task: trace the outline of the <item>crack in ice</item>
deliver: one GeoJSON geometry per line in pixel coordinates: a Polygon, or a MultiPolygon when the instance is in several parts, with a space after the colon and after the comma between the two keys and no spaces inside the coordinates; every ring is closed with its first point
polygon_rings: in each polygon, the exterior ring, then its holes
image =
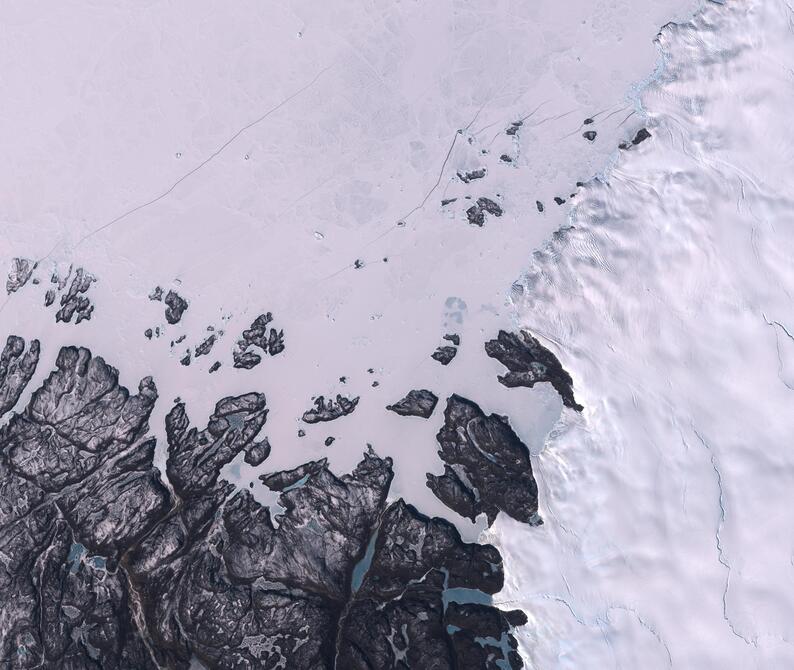
{"type": "MultiPolygon", "coordinates": [[[[111,227],[135,213],[140,211],[160,201],[169,195],[182,183],[211,162],[238,138],[248,130],[265,120],[314,85],[333,65],[329,65],[316,74],[313,79],[269,109],[263,114],[238,130],[205,159],[196,166],[181,176],[164,191],[155,197],[128,210],[79,238],[71,247],[75,249],[94,236],[111,227]]],[[[57,248],[57,243],[39,262],[49,259],[57,248]]]]}
{"type": "Polygon", "coordinates": [[[711,446],[693,426],[693,431],[698,439],[709,454],[711,465],[714,471],[719,492],[718,502],[720,511],[720,516],[717,529],[715,533],[715,538],[719,561],[726,569],[727,573],[722,597],[723,617],[733,634],[744,641],[748,645],[757,646],[757,637],[749,638],[739,632],[729,616],[727,600],[732,570],[731,566],[725,557],[725,552],[722,541],[722,530],[726,521],[725,498],[722,475],[717,462],[716,456],[711,446]]]}

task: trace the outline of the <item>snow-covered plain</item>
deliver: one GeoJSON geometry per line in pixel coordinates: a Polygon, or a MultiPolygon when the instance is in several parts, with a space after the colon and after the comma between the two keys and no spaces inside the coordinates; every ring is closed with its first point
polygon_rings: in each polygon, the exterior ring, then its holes
{"type": "Polygon", "coordinates": [[[790,514],[794,498],[794,395],[794,271],[794,188],[790,179],[794,140],[788,116],[794,100],[794,11],[785,1],[747,1],[708,6],[689,22],[665,27],[658,41],[665,61],[658,81],[642,94],[654,140],[621,155],[604,180],[590,183],[572,215],[571,228],[536,254],[534,266],[514,294],[522,323],[544,336],[573,376],[584,415],[565,414],[537,458],[545,526],[529,531],[501,517],[492,532],[505,555],[509,586],[502,601],[529,611],[533,622],[521,632],[527,656],[539,668],[790,668],[794,666],[794,539],[790,514]]]}
{"type": "MultiPolygon", "coordinates": [[[[40,286],[27,285],[1,307],[2,332],[41,338],[45,345],[39,375],[47,373],[61,344],[83,344],[119,367],[124,383],[133,388],[144,375],[154,376],[163,399],[152,421],[157,432],[174,396],[182,397],[196,422],[208,416],[217,398],[250,390],[266,391],[271,409],[267,429],[274,453],[263,468],[280,470],[326,454],[337,471],[347,471],[369,442],[398,461],[394,491],[434,514],[451,514],[424,486],[424,472],[441,472],[434,437],[441,420],[402,419],[383,409],[413,388],[429,388],[443,398],[454,391],[471,397],[487,410],[509,414],[523,439],[537,452],[560,409],[552,390],[508,391],[495,382],[500,366],[483,354],[482,344],[512,319],[505,297],[542,241],[564,222],[568,207],[552,203],[602,168],[617,144],[641,124],[625,92],[652,72],[657,56],[651,40],[661,24],[692,9],[690,0],[577,3],[478,2],[226,3],[28,3],[3,6],[0,64],[4,102],[0,110],[1,268],[17,256],[39,259],[40,286]],[[90,290],[97,307],[92,322],[59,326],[41,304],[53,264],[83,266],[100,279],[90,290]],[[259,313],[270,310],[286,336],[286,351],[249,372],[230,368],[233,342],[259,313]],[[299,419],[315,395],[362,395],[355,414],[297,437],[299,419]],[[478,228],[467,223],[462,198],[442,210],[441,199],[487,196],[500,202],[506,213],[478,228]],[[153,286],[176,287],[191,303],[181,324],[168,327],[160,304],[146,299],[153,286]],[[207,335],[208,325],[226,331],[212,353],[185,368],[178,361],[207,335]],[[464,340],[457,358],[444,369],[429,356],[451,330],[464,340]],[[487,177],[465,185],[455,177],[456,171],[487,167],[487,177]],[[599,136],[592,143],[581,137],[588,116],[599,136]],[[163,326],[163,337],[148,342],[144,329],[163,326]],[[516,137],[503,132],[518,118],[525,121],[516,137]],[[206,371],[217,357],[224,366],[210,377],[206,371]],[[183,333],[188,338],[179,346],[168,346],[183,333]]],[[[242,463],[228,472],[246,486],[255,473],[242,463]]]]}

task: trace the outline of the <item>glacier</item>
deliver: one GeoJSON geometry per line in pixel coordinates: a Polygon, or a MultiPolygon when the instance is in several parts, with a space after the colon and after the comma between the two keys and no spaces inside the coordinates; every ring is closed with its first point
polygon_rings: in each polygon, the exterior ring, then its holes
{"type": "Polygon", "coordinates": [[[505,556],[509,595],[501,602],[525,608],[532,620],[521,641],[535,668],[671,667],[780,668],[793,666],[794,540],[788,515],[794,496],[792,384],[793,192],[788,173],[794,140],[785,117],[792,101],[794,13],[786,2],[747,2],[706,6],[689,21],[665,26],[657,38],[663,61],[657,78],[640,93],[652,140],[619,155],[604,176],[591,181],[560,235],[537,252],[514,297],[519,320],[549,343],[572,376],[585,411],[581,417],[568,412],[555,427],[537,457],[542,514],[551,522],[528,533],[502,517],[492,532],[505,556]]]}

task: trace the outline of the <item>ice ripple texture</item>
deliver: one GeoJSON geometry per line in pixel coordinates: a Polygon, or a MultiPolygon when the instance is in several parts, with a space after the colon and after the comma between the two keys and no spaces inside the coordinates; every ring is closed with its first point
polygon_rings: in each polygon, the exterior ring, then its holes
{"type": "Polygon", "coordinates": [[[707,4],[690,22],[665,26],[657,37],[663,63],[658,79],[641,94],[653,140],[621,154],[605,178],[592,181],[566,229],[534,256],[532,267],[512,295],[522,323],[549,343],[573,378],[585,414],[565,413],[537,459],[543,528],[526,531],[503,519],[494,530],[505,556],[508,579],[505,600],[526,609],[532,618],[521,642],[527,658],[537,668],[794,668],[794,410],[794,220],[792,166],[794,135],[789,117],[794,104],[794,11],[783,1],[707,4]]]}

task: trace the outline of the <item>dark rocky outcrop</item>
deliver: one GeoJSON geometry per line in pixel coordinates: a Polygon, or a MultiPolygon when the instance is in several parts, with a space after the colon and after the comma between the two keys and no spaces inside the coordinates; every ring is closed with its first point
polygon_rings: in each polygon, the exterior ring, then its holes
{"type": "Polygon", "coordinates": [[[464,172],[458,171],[457,176],[462,182],[467,184],[474,180],[480,179],[485,177],[487,171],[485,167],[473,170],[464,172]]]}
{"type": "Polygon", "coordinates": [[[503,611],[483,604],[450,602],[446,612],[445,621],[451,634],[453,648],[460,663],[457,667],[461,670],[501,670],[522,668],[523,664],[517,650],[517,642],[511,634],[512,628],[527,624],[527,617],[521,610],[503,611]],[[505,659],[503,640],[509,650],[505,659]]]}
{"type": "Polygon", "coordinates": [[[557,358],[526,330],[515,333],[499,331],[497,338],[486,342],[485,347],[487,355],[497,360],[508,369],[508,373],[497,378],[503,385],[511,388],[521,386],[532,388],[537,382],[549,382],[561,397],[564,405],[579,412],[584,408],[576,402],[573,393],[573,381],[569,373],[565,371],[557,358]]]}
{"type": "Polygon", "coordinates": [[[259,441],[253,442],[250,446],[246,448],[244,460],[249,465],[256,467],[262,464],[269,456],[271,452],[271,446],[267,437],[266,437],[259,441]]]}
{"type": "Polygon", "coordinates": [[[485,214],[487,213],[496,217],[500,217],[504,212],[500,205],[490,198],[484,197],[479,197],[474,205],[473,205],[466,210],[467,219],[470,224],[482,227],[485,222],[485,214]]]}
{"type": "Polygon", "coordinates": [[[9,295],[17,291],[27,284],[37,266],[37,262],[31,259],[19,258],[13,258],[11,268],[8,274],[6,282],[6,290],[9,295]]]}
{"type": "Polygon", "coordinates": [[[60,303],[61,307],[56,314],[56,321],[70,323],[76,315],[75,323],[78,324],[84,320],[90,320],[93,312],[94,307],[89,298],[85,295],[96,279],[93,275],[87,272],[82,268],[78,268],[66,293],[61,296],[60,303]]]}
{"type": "Polygon", "coordinates": [[[523,127],[523,120],[518,120],[520,121],[511,122],[510,126],[505,130],[505,134],[509,136],[515,136],[522,125],[523,127]]]}
{"type": "Polygon", "coordinates": [[[430,357],[446,366],[453,360],[457,353],[457,347],[447,345],[438,347],[430,357]]]}
{"type": "MultiPolygon", "coordinates": [[[[500,649],[486,641],[488,665],[477,665],[483,655],[470,656],[471,650],[464,639],[455,640],[463,630],[472,638],[485,638],[480,629],[496,632],[502,622],[522,624],[519,617],[488,605],[466,617],[454,603],[445,604],[447,589],[470,589],[485,596],[499,592],[503,582],[501,558],[494,546],[463,543],[455,527],[442,519],[425,517],[413,507],[399,500],[387,509],[377,530],[370,565],[345,612],[338,639],[336,667],[354,670],[368,670],[376,668],[422,668],[440,670],[523,667],[521,659],[511,654],[505,659],[500,649]]],[[[511,650],[516,646],[515,639],[506,630],[505,635],[511,650]]]]}
{"type": "Polygon", "coordinates": [[[484,225],[485,219],[485,215],[481,207],[475,204],[470,207],[466,210],[466,214],[469,224],[474,225],[481,227],[484,225]]]}
{"type": "Polygon", "coordinates": [[[262,354],[268,353],[272,357],[285,350],[283,330],[278,330],[270,326],[274,316],[268,312],[258,316],[252,323],[250,327],[243,332],[233,352],[234,368],[250,369],[261,363],[262,357],[255,349],[261,350],[262,354]]]}
{"type": "Polygon", "coordinates": [[[168,323],[173,325],[180,322],[184,313],[189,307],[188,301],[173,290],[169,290],[165,297],[164,301],[166,305],[165,316],[168,323]]]}
{"type": "Polygon", "coordinates": [[[446,421],[436,437],[440,446],[439,455],[445,464],[444,475],[427,474],[427,486],[446,504],[457,513],[474,521],[481,512],[486,515],[489,525],[494,522],[500,510],[521,522],[538,524],[538,489],[532,473],[529,451],[513,431],[506,418],[494,414],[485,415],[476,403],[453,394],[448,400],[444,415],[446,421]]]}
{"type": "Polygon", "coordinates": [[[503,212],[501,206],[491,199],[486,197],[480,197],[477,199],[477,203],[482,209],[482,210],[494,216],[498,217],[502,216],[503,212]]]}
{"type": "Polygon", "coordinates": [[[220,399],[204,428],[191,426],[184,403],[177,402],[166,418],[168,488],[153,465],[155,442],[148,435],[148,422],[158,395],[152,379],[142,379],[135,395],[119,385],[117,371],[85,349],[62,348],[54,370],[32,396],[24,412],[7,416],[36,370],[39,344],[10,337],[0,357],[0,418],[9,418],[0,432],[0,662],[1,667],[126,670],[189,669],[194,660],[211,669],[274,668],[317,670],[371,670],[375,668],[521,668],[511,628],[526,621],[516,612],[503,612],[487,604],[458,604],[448,589],[470,589],[486,598],[503,587],[502,561],[495,547],[464,543],[451,523],[426,517],[401,500],[387,504],[393,464],[369,449],[351,473],[337,477],[324,459],[261,477],[262,483],[281,494],[279,516],[221,477],[222,469],[243,452],[247,463],[259,466],[271,451],[266,438],[256,440],[267,418],[266,398],[258,392],[220,399]]]}
{"type": "Polygon", "coordinates": [[[402,416],[415,416],[427,419],[432,415],[438,401],[438,397],[429,390],[423,389],[421,390],[412,390],[402,399],[394,404],[386,406],[386,409],[402,416]]]}
{"type": "Polygon", "coordinates": [[[650,132],[645,128],[641,128],[635,135],[632,141],[632,145],[637,145],[650,138],[651,136],[650,132]]]}
{"type": "Polygon", "coordinates": [[[9,336],[0,357],[0,416],[12,409],[18,401],[21,395],[34,373],[38,363],[40,352],[40,346],[38,340],[33,340],[27,348],[23,339],[16,336],[9,336]]]}
{"type": "Polygon", "coordinates": [[[320,422],[328,422],[349,414],[354,411],[359,401],[360,397],[348,398],[338,394],[335,400],[327,399],[323,396],[318,396],[314,401],[315,407],[305,412],[302,416],[302,420],[307,423],[312,424],[320,422]]]}
{"type": "Polygon", "coordinates": [[[589,130],[582,133],[583,138],[591,142],[595,140],[597,136],[597,132],[592,130],[589,130]]]}
{"type": "Polygon", "coordinates": [[[625,150],[637,145],[643,142],[651,137],[650,132],[645,128],[641,128],[635,135],[635,136],[631,142],[624,142],[619,145],[619,149],[625,150]]]}
{"type": "Polygon", "coordinates": [[[213,333],[200,343],[200,344],[196,346],[194,354],[197,358],[201,356],[209,354],[213,347],[217,339],[217,334],[213,333]]]}

